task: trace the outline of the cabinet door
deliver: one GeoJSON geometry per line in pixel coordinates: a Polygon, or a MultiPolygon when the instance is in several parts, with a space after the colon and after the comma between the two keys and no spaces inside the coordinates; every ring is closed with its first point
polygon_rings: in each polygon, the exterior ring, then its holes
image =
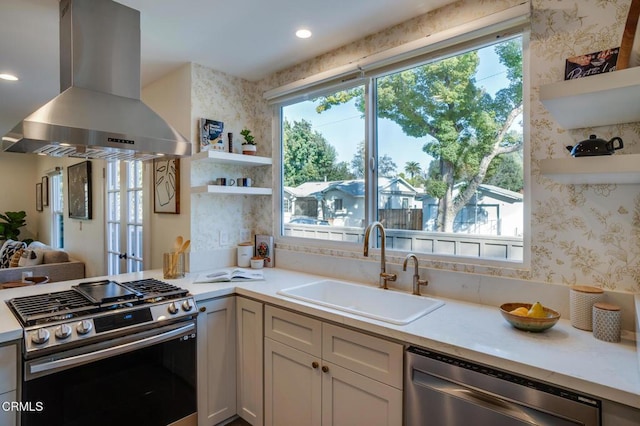
{"type": "Polygon", "coordinates": [[[271,339],[265,337],[265,426],[321,426],[321,392],[322,380],[320,366],[320,359],[271,339]]]}
{"type": "MultiPolygon", "coordinates": [[[[0,412],[0,424],[4,426],[15,426],[17,423],[18,410],[6,410],[2,409],[0,412]]],[[[16,396],[16,391],[14,390],[6,393],[0,394],[0,406],[4,405],[5,403],[9,403],[17,401],[16,396]]]]}
{"type": "Polygon", "coordinates": [[[198,303],[200,313],[197,320],[198,334],[197,344],[198,368],[198,422],[200,426],[216,424],[235,415],[236,411],[236,330],[235,297],[227,297],[198,303]]]}
{"type": "Polygon", "coordinates": [[[0,394],[7,393],[5,392],[16,390],[17,386],[17,373],[18,365],[17,361],[18,355],[18,349],[16,344],[10,344],[5,346],[0,346],[0,394]]]}
{"type": "Polygon", "coordinates": [[[324,361],[323,366],[327,371],[322,374],[322,426],[396,426],[402,424],[402,391],[393,387],[376,381],[334,364],[324,361]]]}
{"type": "Polygon", "coordinates": [[[237,383],[237,407],[238,415],[254,426],[262,426],[263,420],[263,305],[258,302],[241,297],[236,297],[237,338],[238,348],[237,364],[238,368],[237,383]]]}

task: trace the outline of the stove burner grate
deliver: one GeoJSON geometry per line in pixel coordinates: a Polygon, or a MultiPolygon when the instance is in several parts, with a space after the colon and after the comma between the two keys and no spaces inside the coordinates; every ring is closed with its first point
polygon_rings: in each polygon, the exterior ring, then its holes
{"type": "Polygon", "coordinates": [[[23,326],[30,326],[75,318],[83,317],[105,311],[147,303],[155,303],[163,300],[184,297],[188,294],[188,291],[167,283],[154,279],[145,279],[122,283],[121,285],[140,294],[140,298],[101,304],[94,303],[78,291],[74,290],[67,290],[16,298],[6,301],[9,306],[23,326]]]}
{"type": "Polygon", "coordinates": [[[143,299],[153,299],[153,301],[174,298],[183,297],[187,295],[188,291],[175,286],[171,284],[154,279],[142,279],[144,280],[139,280],[122,283],[125,286],[144,295],[143,299]]]}
{"type": "Polygon", "coordinates": [[[83,312],[90,306],[87,300],[81,295],[75,291],[71,290],[22,297],[13,299],[8,302],[24,325],[30,325],[64,319],[73,318],[79,311],[83,312]]]}

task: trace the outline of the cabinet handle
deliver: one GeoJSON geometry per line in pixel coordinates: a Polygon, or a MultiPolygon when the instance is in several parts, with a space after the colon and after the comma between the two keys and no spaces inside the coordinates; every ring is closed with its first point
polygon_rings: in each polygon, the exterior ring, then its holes
{"type": "Polygon", "coordinates": [[[322,371],[326,373],[327,372],[329,371],[329,367],[325,365],[323,365],[321,369],[322,369],[322,371]]]}
{"type": "Polygon", "coordinates": [[[312,366],[315,370],[316,369],[319,367],[319,363],[315,361],[313,363],[312,361],[312,366]]]}
{"type": "Polygon", "coordinates": [[[204,307],[200,307],[199,310],[200,312],[204,312],[206,311],[206,307],[202,306],[204,307]]]}

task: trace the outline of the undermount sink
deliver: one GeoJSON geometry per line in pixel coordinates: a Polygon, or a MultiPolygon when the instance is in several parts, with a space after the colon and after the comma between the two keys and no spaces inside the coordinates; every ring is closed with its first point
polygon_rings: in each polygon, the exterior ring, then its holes
{"type": "Polygon", "coordinates": [[[332,280],[323,280],[278,291],[277,293],[285,296],[378,320],[398,325],[405,325],[444,305],[444,302],[426,297],[417,296],[368,286],[332,280]]]}

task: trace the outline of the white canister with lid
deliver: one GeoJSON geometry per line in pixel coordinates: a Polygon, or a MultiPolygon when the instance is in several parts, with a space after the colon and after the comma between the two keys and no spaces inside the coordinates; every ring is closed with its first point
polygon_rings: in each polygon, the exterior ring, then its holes
{"type": "Polygon", "coordinates": [[[240,243],[237,248],[237,265],[240,267],[250,267],[251,263],[251,259],[253,256],[253,244],[249,242],[240,243]]]}
{"type": "Polygon", "coordinates": [[[604,291],[600,288],[588,286],[573,286],[570,290],[570,318],[572,326],[582,330],[591,331],[592,329],[592,308],[594,304],[602,300],[604,296],[604,291]]]}
{"type": "Polygon", "coordinates": [[[621,312],[619,306],[608,303],[599,302],[594,304],[592,313],[593,317],[593,334],[597,339],[609,342],[619,342],[621,339],[621,312]]]}

